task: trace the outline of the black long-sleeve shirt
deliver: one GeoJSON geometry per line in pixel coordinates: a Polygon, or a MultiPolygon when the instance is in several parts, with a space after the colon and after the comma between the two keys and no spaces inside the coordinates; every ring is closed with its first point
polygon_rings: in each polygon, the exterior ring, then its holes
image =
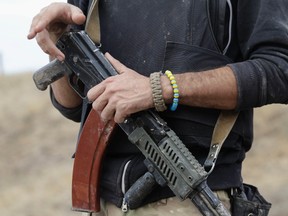
{"type": "MultiPolygon", "coordinates": [[[[245,157],[245,152],[250,149],[253,138],[253,108],[273,103],[288,103],[288,2],[284,0],[231,0],[233,11],[226,7],[224,24],[220,22],[221,18],[217,17],[217,11],[207,15],[205,1],[171,1],[163,0],[155,1],[129,0],[121,2],[116,0],[100,1],[101,41],[103,53],[108,51],[123,63],[140,73],[147,76],[154,71],[169,69],[176,73],[191,71],[200,71],[204,69],[227,65],[232,68],[236,78],[238,90],[237,108],[240,112],[237,122],[222,149],[214,171],[209,177],[208,182],[212,189],[222,189],[239,186],[241,182],[241,164],[245,157]],[[224,47],[229,44],[228,48],[223,55],[224,47]],[[229,22],[233,22],[230,29],[229,22]]],[[[179,106],[176,112],[167,111],[160,114],[188,147],[199,161],[203,163],[207,155],[213,130],[219,111],[206,109],[179,106]]],[[[119,131],[115,136],[115,140],[109,145],[108,154],[109,159],[136,155],[140,152],[128,142],[124,134],[119,131]]],[[[109,173],[108,164],[103,174],[104,184],[103,197],[117,204],[120,202],[115,193],[107,192],[108,188],[105,182],[116,174],[115,180],[122,174],[121,167],[116,168],[109,173]]],[[[76,121],[83,120],[82,106],[73,109],[67,109],[58,104],[51,93],[53,104],[66,117],[76,121]]],[[[132,182],[140,176],[142,169],[141,165],[134,166],[134,177],[129,177],[129,182],[132,182]]],[[[88,1],[73,1],[67,1],[74,4],[87,11],[88,1]]],[[[160,193],[152,195],[152,200],[172,194],[160,193]]]]}
{"type": "MultiPolygon", "coordinates": [[[[288,87],[288,21],[288,3],[284,0],[277,0],[273,1],[267,0],[232,0],[233,10],[232,42],[226,54],[228,56],[236,62],[229,65],[233,70],[237,79],[238,93],[238,101],[237,106],[239,110],[248,109],[274,103],[288,103],[288,94],[286,94],[288,87]]],[[[81,8],[86,14],[89,1],[69,0],[68,2],[81,8]]]]}

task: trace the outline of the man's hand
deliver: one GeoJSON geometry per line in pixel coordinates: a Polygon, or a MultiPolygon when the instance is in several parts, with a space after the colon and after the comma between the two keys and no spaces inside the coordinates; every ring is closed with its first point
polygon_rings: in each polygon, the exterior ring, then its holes
{"type": "Polygon", "coordinates": [[[77,24],[79,25],[84,23],[86,18],[85,16],[79,8],[67,3],[51,3],[49,6],[45,7],[33,18],[27,38],[30,39],[36,38],[38,44],[45,53],[49,54],[52,58],[56,58],[61,61],[65,58],[64,54],[55,46],[57,39],[66,31],[69,24],[77,24]]]}
{"type": "MultiPolygon", "coordinates": [[[[79,8],[67,3],[51,3],[49,6],[45,7],[33,18],[27,38],[32,39],[36,37],[37,42],[41,49],[50,56],[50,59],[54,59],[56,58],[61,61],[63,61],[65,57],[64,55],[55,45],[60,36],[66,31],[68,30],[68,25],[73,24],[78,24],[80,25],[84,23],[86,18],[85,16],[79,8]]],[[[51,85],[56,100],[63,106],[67,108],[72,108],[76,107],[80,105],[82,101],[80,97],[76,93],[69,85],[67,77],[64,77],[55,82],[51,85]]]]}
{"type": "Polygon", "coordinates": [[[93,109],[100,113],[103,120],[109,120],[114,118],[115,122],[120,123],[124,121],[128,116],[139,111],[145,110],[153,107],[152,91],[150,86],[150,82],[149,78],[139,74],[131,69],[128,68],[117,60],[113,58],[110,54],[106,53],[105,56],[110,62],[119,74],[120,75],[113,76],[106,79],[102,82],[91,89],[90,90],[87,95],[89,100],[93,103],[93,109]]]}

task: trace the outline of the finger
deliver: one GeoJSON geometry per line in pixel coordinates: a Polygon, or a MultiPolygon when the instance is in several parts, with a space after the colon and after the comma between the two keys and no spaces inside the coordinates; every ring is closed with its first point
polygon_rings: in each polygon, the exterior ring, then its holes
{"type": "Polygon", "coordinates": [[[115,112],[115,106],[110,103],[108,103],[104,108],[101,113],[101,115],[100,115],[102,120],[107,121],[113,119],[115,112]]]}
{"type": "Polygon", "coordinates": [[[58,60],[62,61],[65,59],[65,55],[57,48],[55,44],[51,39],[49,36],[49,34],[45,29],[44,31],[40,33],[36,36],[36,40],[41,49],[46,53],[53,57],[58,59],[58,60]]]}
{"type": "MultiPolygon", "coordinates": [[[[43,31],[55,18],[57,13],[56,12],[58,11],[55,3],[54,5],[53,3],[48,6],[44,7],[32,20],[32,22],[30,26],[29,32],[27,36],[28,39],[33,39],[38,33],[43,31]]],[[[65,7],[58,6],[64,9],[64,8],[65,7]]]]}
{"type": "Polygon", "coordinates": [[[93,103],[92,105],[93,109],[99,112],[100,113],[102,112],[107,105],[108,104],[108,100],[102,97],[104,96],[100,95],[93,103]]]}
{"type": "MultiPolygon", "coordinates": [[[[92,106],[93,110],[94,110],[101,114],[107,105],[108,103],[109,102],[105,100],[104,102],[103,100],[99,101],[95,100],[92,104],[92,106]]],[[[107,120],[106,117],[105,119],[107,120]]]]}
{"type": "Polygon", "coordinates": [[[87,97],[90,102],[94,102],[105,90],[105,87],[103,83],[101,83],[97,85],[90,89],[87,93],[87,97]]]}
{"type": "Polygon", "coordinates": [[[70,24],[75,24],[79,25],[84,23],[86,18],[82,11],[77,7],[70,4],[64,3],[53,3],[48,6],[42,9],[39,14],[38,14],[33,18],[28,35],[27,36],[28,39],[33,39],[37,34],[38,33],[42,31],[49,26],[50,23],[57,21],[57,22],[61,22],[67,25],[70,24]]]}
{"type": "Polygon", "coordinates": [[[71,12],[71,18],[72,22],[67,24],[73,24],[80,25],[84,24],[84,23],[86,19],[86,17],[83,13],[81,9],[72,5],[71,12]]]}
{"type": "Polygon", "coordinates": [[[105,52],[105,56],[115,69],[119,74],[121,74],[128,70],[128,68],[118,60],[113,57],[107,52],[106,54],[105,52]]]}
{"type": "Polygon", "coordinates": [[[118,110],[117,109],[114,115],[114,121],[117,123],[123,123],[128,116],[129,115],[124,115],[123,112],[121,112],[118,110]]]}

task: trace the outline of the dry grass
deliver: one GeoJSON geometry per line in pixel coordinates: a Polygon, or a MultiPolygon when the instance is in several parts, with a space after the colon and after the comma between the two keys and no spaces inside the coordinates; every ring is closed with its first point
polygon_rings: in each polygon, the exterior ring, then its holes
{"type": "MultiPolygon", "coordinates": [[[[79,125],[65,119],[51,106],[47,91],[43,92],[36,89],[33,82],[31,72],[17,75],[0,76],[0,105],[1,109],[0,116],[0,132],[1,136],[0,145],[0,171],[1,175],[0,182],[0,215],[7,216],[13,216],[17,215],[24,216],[71,216],[80,214],[71,211],[71,178],[73,163],[71,156],[74,150],[79,125]]],[[[255,140],[253,149],[247,155],[247,159],[244,165],[244,176],[245,182],[256,184],[265,197],[274,204],[271,212],[271,216],[287,216],[288,208],[285,203],[288,197],[288,188],[286,184],[288,180],[288,126],[288,107],[281,105],[275,105],[255,110],[255,140]]]]}

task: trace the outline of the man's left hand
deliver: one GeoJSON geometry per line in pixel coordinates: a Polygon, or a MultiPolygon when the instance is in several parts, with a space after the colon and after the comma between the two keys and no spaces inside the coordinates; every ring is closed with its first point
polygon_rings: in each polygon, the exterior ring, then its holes
{"type": "Polygon", "coordinates": [[[114,118],[114,121],[118,123],[122,123],[128,116],[134,113],[151,108],[155,105],[153,103],[152,92],[149,78],[144,76],[129,68],[124,65],[119,61],[114,58],[108,53],[106,53],[105,56],[113,66],[120,75],[113,76],[106,79],[91,89],[89,91],[87,95],[89,100],[92,104],[94,110],[100,113],[101,118],[105,121],[109,120],[114,118]]]}

